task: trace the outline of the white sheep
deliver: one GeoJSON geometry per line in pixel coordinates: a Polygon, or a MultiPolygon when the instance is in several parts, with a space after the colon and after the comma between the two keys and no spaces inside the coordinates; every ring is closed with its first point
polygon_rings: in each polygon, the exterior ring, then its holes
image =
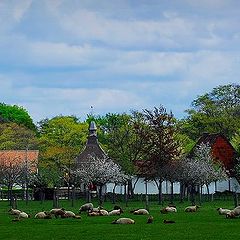
{"type": "Polygon", "coordinates": [[[84,211],[92,211],[93,209],[93,204],[91,203],[88,203],[84,204],[80,207],[79,212],[80,213],[84,211]]]}
{"type": "Polygon", "coordinates": [[[138,215],[148,215],[149,214],[148,210],[144,209],[139,209],[135,211],[134,210],[133,214],[138,215]]]}
{"type": "Polygon", "coordinates": [[[240,206],[239,206],[235,208],[226,214],[226,218],[234,218],[240,215],[240,206]]]}
{"type": "Polygon", "coordinates": [[[231,212],[231,210],[222,208],[218,208],[217,210],[219,213],[219,215],[226,215],[231,212]]]}
{"type": "Polygon", "coordinates": [[[189,206],[185,208],[185,212],[196,212],[199,207],[200,206],[195,205],[193,206],[189,206]]]}
{"type": "Polygon", "coordinates": [[[65,218],[72,218],[70,217],[75,218],[76,217],[75,213],[74,213],[71,211],[65,211],[65,214],[62,216],[65,218]]]}
{"type": "Polygon", "coordinates": [[[38,212],[35,216],[36,219],[50,219],[51,218],[51,214],[44,211],[45,212],[41,211],[43,212],[38,212]]]}
{"type": "Polygon", "coordinates": [[[167,212],[177,212],[177,211],[176,207],[170,207],[168,206],[165,208],[167,212]]]}
{"type": "Polygon", "coordinates": [[[109,215],[108,211],[103,209],[100,209],[99,211],[102,216],[106,216],[109,215]]]}
{"type": "Polygon", "coordinates": [[[18,218],[29,218],[31,216],[29,215],[28,214],[24,212],[20,212],[20,215],[19,213],[18,218]]]}
{"type": "Polygon", "coordinates": [[[56,214],[59,210],[63,210],[64,211],[66,209],[62,208],[54,208],[50,210],[51,215],[52,214],[56,214]]]}
{"type": "Polygon", "coordinates": [[[118,210],[113,210],[108,213],[109,216],[114,215],[120,215],[121,213],[121,209],[116,209],[118,210]]]}
{"type": "Polygon", "coordinates": [[[20,210],[11,208],[7,211],[12,215],[18,215],[22,212],[20,210]]]}
{"type": "Polygon", "coordinates": [[[135,221],[133,219],[129,218],[120,218],[118,219],[113,221],[112,224],[135,224],[135,221]]]}

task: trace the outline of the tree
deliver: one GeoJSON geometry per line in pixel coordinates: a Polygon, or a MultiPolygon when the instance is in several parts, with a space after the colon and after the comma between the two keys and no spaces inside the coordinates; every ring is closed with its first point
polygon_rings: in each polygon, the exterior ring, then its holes
{"type": "Polygon", "coordinates": [[[15,123],[4,123],[0,124],[0,149],[3,150],[14,150],[18,149],[19,150],[32,149],[36,149],[38,144],[36,133],[32,130],[29,129],[22,125],[19,125],[15,123]]]}
{"type": "Polygon", "coordinates": [[[226,171],[223,166],[212,157],[211,148],[208,144],[201,143],[196,149],[192,157],[190,158],[184,158],[178,162],[179,177],[179,181],[183,183],[191,189],[191,197],[193,205],[195,201],[194,195],[196,186],[203,186],[204,184],[208,187],[209,183],[217,181],[226,179],[227,177],[226,171]]]}
{"type": "Polygon", "coordinates": [[[86,184],[88,186],[92,183],[96,184],[95,185],[99,186],[99,197],[100,203],[101,205],[103,201],[102,198],[102,187],[107,183],[123,183],[127,181],[128,177],[128,176],[123,173],[120,167],[120,166],[115,163],[110,159],[106,157],[104,158],[99,158],[94,156],[90,156],[88,160],[80,164],[82,165],[74,172],[74,174],[78,182],[86,184]]]}
{"type": "MultiPolygon", "coordinates": [[[[67,174],[70,174],[72,165],[73,165],[75,158],[79,153],[85,144],[87,138],[88,132],[88,124],[79,122],[77,118],[73,116],[58,116],[51,119],[45,119],[38,124],[39,134],[40,159],[40,167],[44,167],[46,168],[53,169],[56,174],[58,173],[60,178],[67,174]]],[[[65,178],[67,186],[70,187],[70,176],[69,178],[65,178]]]]}
{"type": "Polygon", "coordinates": [[[220,132],[227,137],[231,139],[239,127],[240,125],[240,85],[236,84],[230,84],[226,85],[222,85],[215,88],[209,93],[200,96],[192,102],[192,107],[186,111],[188,115],[187,117],[179,122],[180,127],[183,133],[186,133],[191,139],[195,140],[199,137],[205,132],[213,133],[220,132]]]}
{"type": "Polygon", "coordinates": [[[238,129],[232,138],[231,143],[237,152],[240,157],[240,129],[238,129]]]}
{"type": "Polygon", "coordinates": [[[23,165],[20,161],[20,163],[18,163],[19,161],[18,156],[11,158],[9,156],[1,154],[0,157],[0,180],[1,184],[6,185],[8,188],[8,198],[10,201],[10,205],[13,206],[13,199],[12,190],[15,184],[19,183],[20,180],[23,172],[23,165]]]}
{"type": "Polygon", "coordinates": [[[36,131],[36,127],[34,124],[32,119],[28,113],[23,107],[15,105],[8,105],[4,103],[0,103],[0,123],[6,123],[13,122],[19,125],[22,125],[31,130],[36,131]]]}
{"type": "Polygon", "coordinates": [[[144,122],[137,126],[135,126],[139,129],[144,128],[144,130],[139,130],[140,138],[144,140],[144,145],[143,150],[145,158],[144,171],[141,171],[144,176],[149,179],[153,179],[156,183],[159,191],[159,203],[162,202],[162,183],[166,178],[166,166],[170,166],[171,162],[179,158],[181,154],[181,147],[176,137],[176,133],[177,133],[175,124],[176,122],[174,117],[172,113],[168,113],[164,107],[160,106],[161,107],[156,107],[152,110],[145,109],[142,113],[142,118],[144,122]]]}

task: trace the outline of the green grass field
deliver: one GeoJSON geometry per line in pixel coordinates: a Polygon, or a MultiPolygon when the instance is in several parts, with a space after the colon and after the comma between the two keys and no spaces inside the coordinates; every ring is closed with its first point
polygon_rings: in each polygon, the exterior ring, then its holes
{"type": "MultiPolygon", "coordinates": [[[[152,202],[150,204],[150,213],[154,218],[153,224],[146,224],[147,216],[137,216],[129,213],[129,210],[140,207],[144,209],[144,203],[138,202],[130,202],[126,208],[124,203],[117,204],[123,207],[124,211],[121,217],[130,217],[136,221],[135,225],[115,225],[110,223],[119,217],[115,216],[89,217],[84,213],[82,213],[82,219],[46,219],[44,220],[31,218],[22,220],[18,222],[11,221],[14,217],[8,214],[9,207],[7,202],[1,200],[0,205],[0,239],[17,240],[44,240],[53,240],[70,239],[74,240],[87,239],[91,240],[106,239],[116,240],[120,239],[129,240],[150,240],[158,239],[162,240],[187,239],[196,240],[200,239],[204,240],[211,239],[220,240],[222,239],[227,240],[240,239],[240,219],[226,219],[225,216],[218,215],[216,208],[220,207],[233,208],[233,203],[230,201],[221,201],[207,202],[203,204],[197,213],[185,213],[184,208],[190,204],[187,202],[181,204],[177,204],[178,213],[160,214],[160,206],[152,202]],[[164,224],[163,219],[175,220],[176,224],[164,224]]],[[[52,207],[52,201],[47,201],[43,203],[32,201],[27,206],[25,202],[18,202],[18,208],[34,216],[36,212],[44,210],[50,210],[52,207]]],[[[60,202],[61,206],[76,213],[83,201],[76,201],[73,208],[70,203],[66,200],[60,202]]],[[[112,203],[105,203],[104,207],[109,210],[113,208],[112,203]]]]}

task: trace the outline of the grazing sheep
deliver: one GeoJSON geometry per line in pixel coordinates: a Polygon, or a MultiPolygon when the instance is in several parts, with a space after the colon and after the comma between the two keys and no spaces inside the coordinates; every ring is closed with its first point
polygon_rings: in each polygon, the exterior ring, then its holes
{"type": "Polygon", "coordinates": [[[217,211],[219,212],[219,215],[226,215],[226,214],[231,212],[232,211],[228,209],[218,208],[217,207],[217,211]]]}
{"type": "Polygon", "coordinates": [[[20,212],[20,215],[19,213],[18,218],[30,218],[30,214],[29,216],[28,214],[24,212],[20,212]]]}
{"type": "Polygon", "coordinates": [[[131,210],[130,209],[130,213],[134,213],[134,212],[139,210],[139,208],[131,210]]]}
{"type": "Polygon", "coordinates": [[[226,214],[226,218],[232,218],[230,219],[236,218],[236,216],[233,211],[230,211],[230,212],[226,214]]]}
{"type": "Polygon", "coordinates": [[[71,211],[65,211],[65,215],[64,213],[63,218],[72,218],[70,217],[75,218],[76,217],[75,213],[74,213],[71,211]]]}
{"type": "Polygon", "coordinates": [[[235,208],[226,214],[226,218],[235,218],[240,215],[240,206],[239,206],[235,208]]]}
{"type": "Polygon", "coordinates": [[[149,216],[147,220],[147,224],[153,223],[153,216],[149,216]]]}
{"type": "Polygon", "coordinates": [[[93,204],[91,203],[87,203],[85,204],[84,204],[80,207],[79,212],[81,215],[81,212],[86,211],[92,211],[93,209],[93,204]]]}
{"type": "Polygon", "coordinates": [[[101,213],[99,212],[88,212],[88,216],[101,216],[101,213]]]}
{"type": "Polygon", "coordinates": [[[60,209],[56,211],[55,210],[54,216],[55,214],[55,218],[58,218],[59,215],[62,219],[63,218],[65,217],[65,212],[66,214],[65,210],[60,209]]]}
{"type": "Polygon", "coordinates": [[[118,219],[113,221],[112,224],[135,224],[135,221],[133,219],[127,218],[120,218],[118,219]]]}
{"type": "Polygon", "coordinates": [[[50,213],[49,213],[45,211],[43,212],[38,212],[35,216],[36,219],[51,219],[52,218],[50,213]]]}
{"type": "Polygon", "coordinates": [[[18,215],[22,212],[20,210],[11,208],[8,210],[9,214],[14,215],[18,215]]]}
{"type": "Polygon", "coordinates": [[[109,214],[107,210],[102,209],[100,210],[99,211],[102,216],[108,216],[109,214]]]}
{"type": "Polygon", "coordinates": [[[119,208],[122,214],[123,212],[123,210],[120,206],[116,205],[115,205],[113,209],[114,210],[118,210],[119,208]]]}
{"type": "Polygon", "coordinates": [[[66,209],[62,208],[53,208],[55,209],[51,209],[50,212],[52,214],[54,214],[60,210],[64,210],[63,211],[66,209]]]}
{"type": "Polygon", "coordinates": [[[147,215],[150,213],[145,209],[139,209],[135,211],[134,210],[133,214],[138,215],[147,215]]]}
{"type": "Polygon", "coordinates": [[[189,206],[185,208],[185,212],[196,212],[199,207],[200,206],[195,205],[193,206],[189,206]]]}
{"type": "Polygon", "coordinates": [[[171,224],[176,222],[172,220],[171,220],[164,220],[163,223],[166,224],[171,224]]]}
{"type": "Polygon", "coordinates": [[[174,207],[170,207],[168,206],[164,208],[159,211],[164,214],[166,213],[173,212],[177,212],[177,209],[174,207]]]}
{"type": "Polygon", "coordinates": [[[119,210],[113,210],[108,213],[109,216],[114,215],[120,215],[121,213],[121,209],[117,209],[119,210]]]}

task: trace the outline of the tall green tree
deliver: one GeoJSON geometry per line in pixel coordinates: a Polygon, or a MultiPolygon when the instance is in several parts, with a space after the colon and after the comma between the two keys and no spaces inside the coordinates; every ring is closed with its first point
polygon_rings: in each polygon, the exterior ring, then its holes
{"type": "Polygon", "coordinates": [[[11,123],[1,123],[0,126],[0,149],[3,150],[20,150],[33,149],[37,149],[38,147],[38,141],[36,136],[36,132],[25,127],[25,126],[10,122],[11,123]]]}
{"type": "Polygon", "coordinates": [[[191,139],[195,140],[199,137],[205,132],[213,133],[220,132],[230,139],[231,139],[237,130],[240,126],[240,84],[229,84],[227,85],[222,85],[215,88],[209,93],[200,96],[192,102],[192,105],[190,109],[186,110],[188,116],[179,123],[183,133],[186,133],[191,139]]]}
{"type": "Polygon", "coordinates": [[[45,119],[39,123],[38,127],[39,131],[40,162],[40,166],[43,167],[50,168],[61,175],[58,177],[66,176],[66,181],[69,185],[70,178],[69,173],[72,166],[74,162],[75,158],[80,152],[84,145],[85,145],[88,133],[88,124],[79,122],[77,118],[73,116],[58,116],[51,119],[45,119]]]}
{"type": "Polygon", "coordinates": [[[27,110],[20,106],[14,105],[8,105],[4,103],[0,103],[0,123],[4,123],[13,122],[19,125],[22,125],[29,129],[36,131],[36,127],[34,124],[32,119],[27,111],[27,110]]]}
{"type": "Polygon", "coordinates": [[[139,126],[147,126],[147,131],[140,131],[144,134],[140,137],[144,140],[144,150],[146,158],[146,163],[143,170],[147,173],[146,178],[152,179],[156,182],[159,192],[159,204],[162,200],[162,183],[165,179],[171,181],[173,187],[174,178],[174,174],[168,174],[173,173],[173,169],[169,168],[166,175],[166,166],[174,166],[172,162],[180,158],[182,151],[181,145],[179,143],[176,137],[177,130],[176,125],[176,121],[172,113],[168,113],[166,109],[162,106],[156,107],[152,110],[146,109],[142,112],[144,123],[139,126]]]}

